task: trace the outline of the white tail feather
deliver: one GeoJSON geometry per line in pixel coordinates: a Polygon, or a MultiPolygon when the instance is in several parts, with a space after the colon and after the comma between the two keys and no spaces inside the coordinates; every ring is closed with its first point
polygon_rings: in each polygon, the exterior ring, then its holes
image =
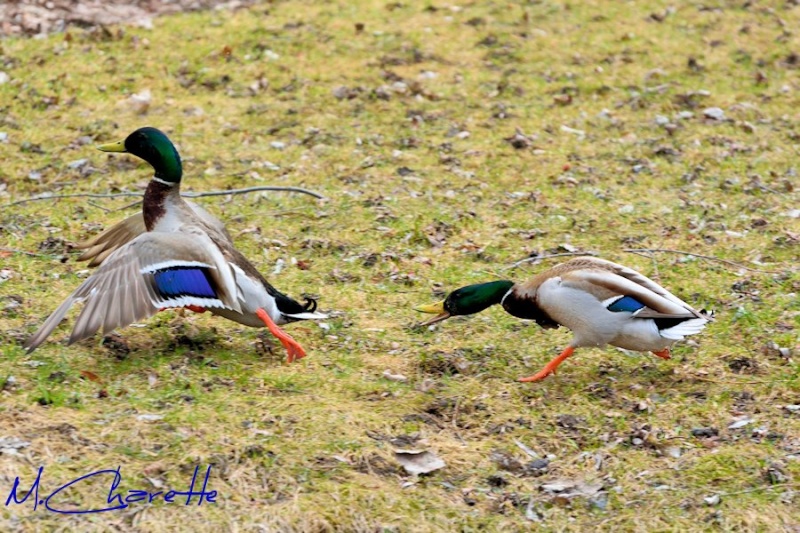
{"type": "Polygon", "coordinates": [[[293,313],[295,314],[284,313],[284,316],[300,320],[326,319],[329,318],[326,314],[315,312],[304,312],[300,313],[293,313]]]}
{"type": "Polygon", "coordinates": [[[696,334],[703,330],[705,326],[709,321],[704,318],[697,318],[684,321],[675,326],[659,331],[661,337],[673,340],[681,340],[686,336],[696,334]]]}

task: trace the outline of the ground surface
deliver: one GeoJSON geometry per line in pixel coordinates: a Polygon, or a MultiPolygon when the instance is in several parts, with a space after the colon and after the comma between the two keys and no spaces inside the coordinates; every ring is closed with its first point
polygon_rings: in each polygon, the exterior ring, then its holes
{"type": "MultiPolygon", "coordinates": [[[[2,530],[424,531],[525,530],[535,522],[550,530],[727,530],[796,531],[800,528],[800,380],[797,361],[800,221],[797,165],[800,140],[800,9],[795,4],[654,2],[429,3],[285,1],[235,11],[207,11],[154,18],[151,29],[129,26],[0,40],[0,368],[0,499],[4,501],[18,475],[28,488],[41,465],[40,498],[86,473],[121,467],[120,490],[186,490],[195,467],[213,465],[208,487],[219,492],[218,503],[195,506],[136,503],[120,511],[68,516],[13,503],[0,511],[2,530]],[[95,151],[93,144],[119,139],[143,124],[167,130],[185,158],[185,190],[202,191],[260,185],[300,186],[320,192],[326,200],[290,193],[261,193],[199,200],[227,222],[240,248],[283,292],[316,295],[330,320],[286,327],[310,354],[291,366],[270,336],[210,316],[168,311],[110,337],[65,346],[74,313],[37,352],[26,356],[20,345],[88,273],[69,246],[134,211],[130,198],[75,198],[12,204],[31,195],[142,191],[150,168],[132,157],[95,151]],[[497,278],[525,279],[563,256],[510,268],[528,255],[589,252],[636,267],[699,307],[714,308],[719,317],[705,332],[675,347],[672,361],[610,349],[580,349],[555,378],[523,386],[514,379],[535,372],[568,342],[569,332],[544,330],[493,309],[429,329],[412,327],[421,317],[411,309],[461,285],[497,278]],[[447,465],[419,478],[404,472],[395,449],[430,450],[447,465]],[[678,250],[733,261],[725,264],[676,253],[630,253],[627,249],[678,250]]],[[[110,478],[78,483],[55,498],[64,509],[78,510],[107,505],[110,478]]]]}
{"type": "Polygon", "coordinates": [[[160,15],[208,9],[226,9],[233,10],[256,4],[258,0],[106,0],[5,0],[0,6],[0,36],[34,36],[80,28],[92,31],[101,31],[108,25],[123,24],[151,28],[153,18],[160,15]]]}

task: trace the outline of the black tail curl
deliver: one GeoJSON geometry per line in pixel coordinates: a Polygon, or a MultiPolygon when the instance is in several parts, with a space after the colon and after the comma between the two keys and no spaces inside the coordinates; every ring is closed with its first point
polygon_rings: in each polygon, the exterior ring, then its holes
{"type": "Polygon", "coordinates": [[[302,304],[292,298],[287,296],[275,290],[273,297],[274,296],[278,309],[282,314],[287,315],[297,314],[305,312],[314,312],[317,308],[318,305],[316,299],[304,296],[305,303],[302,304]]]}
{"type": "Polygon", "coordinates": [[[307,297],[309,296],[304,296],[305,303],[303,306],[305,311],[307,312],[311,312],[312,313],[316,311],[317,307],[317,301],[315,298],[307,297]]]}

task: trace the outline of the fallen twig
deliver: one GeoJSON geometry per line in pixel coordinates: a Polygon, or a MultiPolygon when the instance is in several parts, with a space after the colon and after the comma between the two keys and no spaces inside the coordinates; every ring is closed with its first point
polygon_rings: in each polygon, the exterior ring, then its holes
{"type": "Polygon", "coordinates": [[[50,257],[54,254],[43,254],[25,251],[26,250],[13,249],[15,248],[0,247],[0,253],[4,253],[17,254],[25,255],[33,257],[50,257]]]}
{"type": "Polygon", "coordinates": [[[568,252],[539,255],[530,257],[517,261],[506,268],[509,270],[526,263],[535,263],[542,260],[559,257],[574,256],[598,256],[598,252],[588,251],[583,251],[579,252],[568,252]]]}
{"type": "Polygon", "coordinates": [[[325,199],[324,196],[314,191],[299,187],[265,186],[255,186],[246,188],[221,191],[195,192],[190,192],[182,193],[183,196],[194,198],[198,197],[221,196],[232,194],[242,194],[261,191],[272,191],[295,192],[309,195],[319,199],[325,199]]]}
{"type": "MultiPolygon", "coordinates": [[[[758,487],[754,487],[737,491],[729,492],[718,492],[719,496],[723,497],[737,495],[745,494],[764,491],[769,491],[777,489],[795,489],[800,487],[800,484],[779,484],[777,485],[767,485],[758,487]]],[[[713,493],[713,487],[708,491],[713,493]]]]}
{"type": "Polygon", "coordinates": [[[750,271],[769,274],[779,274],[782,272],[776,271],[770,271],[753,268],[746,265],[722,258],[678,250],[658,248],[651,249],[645,248],[627,248],[622,251],[629,253],[639,254],[646,253],[670,253],[695,257],[701,259],[723,263],[737,268],[741,268],[750,271]]]}
{"type": "Polygon", "coordinates": [[[699,381],[725,385],[735,385],[739,386],[750,385],[771,385],[777,383],[788,382],[793,380],[791,379],[783,379],[747,380],[719,380],[692,375],[690,375],[691,379],[699,381]]]}
{"type": "MultiPolygon", "coordinates": [[[[196,192],[183,192],[182,196],[190,198],[244,194],[252,192],[267,191],[295,192],[309,195],[319,199],[326,199],[323,195],[310,190],[298,187],[266,186],[255,186],[246,188],[216,191],[196,192]]],[[[58,195],[42,195],[19,200],[2,205],[4,208],[36,201],[72,198],[108,198],[131,197],[141,197],[144,193],[134,192],[123,192],[119,193],[78,193],[58,195]]]]}

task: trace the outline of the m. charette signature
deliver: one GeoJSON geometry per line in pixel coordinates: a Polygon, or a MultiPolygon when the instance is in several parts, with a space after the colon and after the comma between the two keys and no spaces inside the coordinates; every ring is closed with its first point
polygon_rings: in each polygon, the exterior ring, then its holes
{"type": "Polygon", "coordinates": [[[40,466],[35,480],[25,495],[21,496],[20,478],[16,477],[10,492],[5,502],[6,508],[10,505],[32,504],[34,512],[39,506],[44,506],[48,511],[63,514],[83,514],[122,510],[136,503],[151,503],[161,500],[166,503],[182,503],[186,505],[194,504],[199,506],[205,503],[216,503],[217,491],[207,489],[211,468],[210,464],[205,472],[202,488],[195,490],[200,466],[195,467],[189,488],[185,491],[174,490],[164,491],[132,490],[117,490],[123,479],[119,468],[98,470],[72,480],[46,495],[40,493],[40,485],[45,468],[40,466]],[[59,509],[58,495],[66,496],[64,492],[82,482],[101,477],[108,477],[110,483],[109,490],[100,504],[89,505],[84,509],[59,509]]]}

